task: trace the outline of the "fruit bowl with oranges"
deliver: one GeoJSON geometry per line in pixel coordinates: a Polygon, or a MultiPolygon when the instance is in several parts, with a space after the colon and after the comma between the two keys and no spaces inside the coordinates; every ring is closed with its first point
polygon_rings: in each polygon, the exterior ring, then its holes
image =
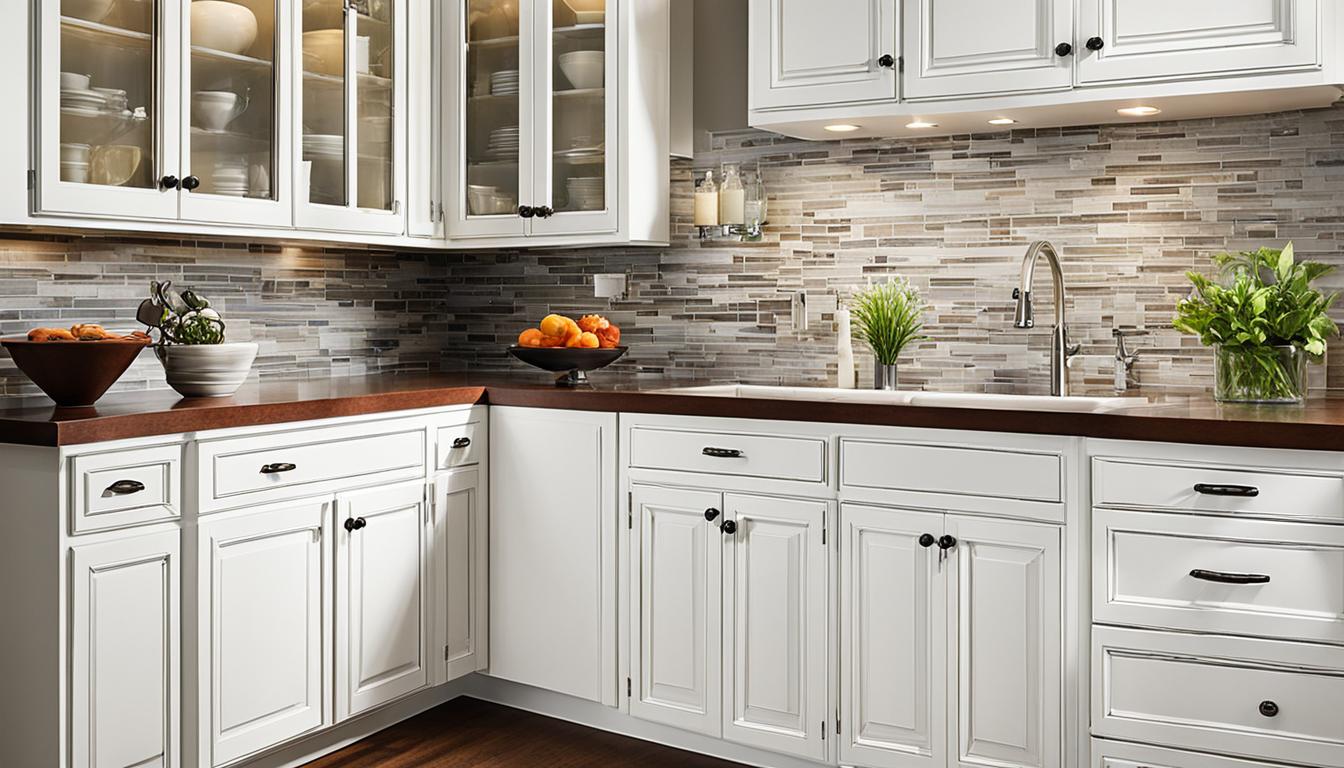
{"type": "Polygon", "coordinates": [[[509,353],[520,361],[550,372],[563,374],[555,382],[560,386],[577,386],[588,383],[586,372],[606,367],[623,356],[628,348],[620,345],[621,332],[619,328],[600,315],[584,315],[577,321],[559,314],[552,314],[545,317],[537,327],[526,329],[519,335],[517,344],[509,348],[509,353]]]}

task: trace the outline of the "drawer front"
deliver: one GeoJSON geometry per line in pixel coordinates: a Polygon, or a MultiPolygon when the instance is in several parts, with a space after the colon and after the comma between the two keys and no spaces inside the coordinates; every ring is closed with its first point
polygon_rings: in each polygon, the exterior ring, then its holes
{"type": "Polygon", "coordinates": [[[202,490],[207,499],[216,502],[270,500],[298,493],[311,493],[342,487],[355,487],[372,483],[423,476],[426,454],[426,432],[423,427],[378,425],[374,424],[311,430],[281,435],[221,441],[201,446],[201,463],[209,472],[202,477],[202,490]]]}
{"type": "Polygon", "coordinates": [[[1093,499],[1096,506],[1158,509],[1188,512],[1233,514],[1254,517],[1301,519],[1344,523],[1344,476],[1324,474],[1298,474],[1176,464],[1152,464],[1096,457],[1093,463],[1093,499]]]}
{"type": "Polygon", "coordinates": [[[486,438],[487,430],[484,421],[473,421],[465,424],[441,427],[436,430],[436,469],[443,470],[479,464],[481,457],[486,455],[486,438]]]}
{"type": "Polygon", "coordinates": [[[1059,503],[1062,499],[1062,457],[1056,454],[865,441],[844,438],[841,443],[841,484],[850,487],[1028,500],[1038,502],[1059,503]]]}
{"type": "Polygon", "coordinates": [[[638,427],[631,430],[630,462],[632,467],[697,473],[732,475],[820,483],[826,480],[827,439],[821,438],[669,430],[638,427]]]}
{"type": "Polygon", "coordinates": [[[1220,756],[1189,752],[1159,747],[1098,739],[1092,739],[1092,768],[1265,768],[1265,763],[1220,756]]]}
{"type": "Polygon", "coordinates": [[[1098,509],[1093,522],[1094,618],[1100,622],[1313,641],[1344,643],[1344,526],[1253,520],[1231,520],[1200,516],[1098,509]]]}
{"type": "Polygon", "coordinates": [[[72,458],[70,463],[72,483],[72,534],[78,534],[174,519],[180,515],[181,464],[182,450],[180,444],[105,453],[79,455],[72,458]]]}
{"type": "Polygon", "coordinates": [[[1093,633],[1093,696],[1092,723],[1095,735],[1174,747],[1323,766],[1344,766],[1344,648],[1253,639],[1166,633],[1095,626],[1093,633]]]}

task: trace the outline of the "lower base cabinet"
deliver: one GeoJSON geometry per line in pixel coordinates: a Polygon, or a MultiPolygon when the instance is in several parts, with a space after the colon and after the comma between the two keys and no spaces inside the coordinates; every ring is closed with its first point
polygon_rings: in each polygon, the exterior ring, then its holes
{"type": "Polygon", "coordinates": [[[485,556],[488,545],[488,525],[481,471],[473,467],[442,474],[434,480],[433,513],[433,593],[436,610],[431,611],[435,621],[433,636],[439,641],[430,647],[439,661],[435,682],[443,683],[486,668],[488,661],[488,640],[485,633],[488,622],[487,562],[485,556]]]}
{"type": "Polygon", "coordinates": [[[71,551],[70,704],[71,726],[70,765],[115,768],[179,765],[179,596],[180,588],[179,533],[175,526],[170,530],[74,546],[71,551]]]}

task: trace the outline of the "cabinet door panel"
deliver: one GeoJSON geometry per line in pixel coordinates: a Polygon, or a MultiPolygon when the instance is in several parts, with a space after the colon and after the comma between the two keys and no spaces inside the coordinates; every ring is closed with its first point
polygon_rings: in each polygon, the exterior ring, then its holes
{"type": "Polygon", "coordinates": [[[706,519],[706,510],[723,506],[719,493],[643,487],[634,490],[631,542],[631,618],[637,622],[631,671],[635,689],[630,703],[631,715],[718,737],[721,733],[721,619],[720,582],[722,555],[721,513],[712,521],[706,519]]]}
{"type": "Polygon", "coordinates": [[[998,0],[988,3],[978,0],[906,0],[905,23],[907,59],[905,71],[905,96],[914,99],[1071,88],[1073,58],[1055,56],[1056,44],[1073,41],[1073,0],[998,0]]]}
{"type": "Polygon", "coordinates": [[[71,765],[109,768],[179,765],[178,749],[179,700],[178,696],[179,532],[174,530],[74,548],[71,552],[71,765]]]}
{"type": "Polygon", "coordinates": [[[949,724],[954,760],[949,765],[966,766],[1004,765],[1055,768],[1061,765],[1061,703],[1063,618],[1062,614],[1060,530],[1051,526],[1005,522],[953,515],[947,518],[947,532],[958,540],[943,568],[948,578],[949,697],[949,724]]]}
{"type": "Polygon", "coordinates": [[[841,762],[878,768],[908,768],[943,765],[946,743],[946,606],[944,582],[936,575],[938,546],[921,546],[919,540],[924,533],[937,538],[943,534],[943,514],[868,507],[845,504],[840,513],[841,608],[841,719],[844,730],[839,747],[841,762]]]}
{"type": "Polygon", "coordinates": [[[750,108],[755,110],[791,108],[831,103],[894,100],[897,96],[898,67],[882,67],[878,62],[884,54],[899,58],[900,22],[896,0],[834,0],[822,4],[811,0],[750,0],[749,69],[750,108]]]}
{"type": "Polygon", "coordinates": [[[1096,52],[1081,49],[1078,67],[1080,84],[1163,78],[1191,78],[1220,73],[1256,73],[1261,71],[1319,67],[1320,61],[1319,43],[1321,18],[1320,0],[1183,0],[1175,3],[1164,0],[1084,0],[1080,5],[1080,41],[1099,36],[1106,45],[1096,52]]]}
{"type": "Polygon", "coordinates": [[[201,766],[219,765],[288,740],[330,722],[326,699],[331,668],[326,650],[330,641],[329,502],[311,501],[267,508],[239,516],[206,519],[199,527],[200,667],[201,766]]]}
{"type": "Polygon", "coordinates": [[[429,684],[424,590],[428,583],[428,523],[423,483],[415,482],[341,495],[338,499],[339,549],[337,559],[337,718],[342,719],[395,699],[429,684]]]}
{"type": "Polygon", "coordinates": [[[723,571],[724,738],[754,746],[820,760],[825,758],[824,721],[829,722],[828,695],[828,554],[822,538],[830,505],[825,502],[735,495],[725,495],[725,519],[736,522],[737,530],[725,543],[723,571]]]}
{"type": "Polygon", "coordinates": [[[440,674],[435,677],[438,682],[445,682],[485,668],[487,659],[484,631],[488,619],[485,552],[488,545],[485,505],[482,500],[481,473],[475,468],[443,474],[435,482],[434,526],[435,530],[434,548],[436,637],[440,639],[433,649],[437,654],[442,647],[440,674]]]}

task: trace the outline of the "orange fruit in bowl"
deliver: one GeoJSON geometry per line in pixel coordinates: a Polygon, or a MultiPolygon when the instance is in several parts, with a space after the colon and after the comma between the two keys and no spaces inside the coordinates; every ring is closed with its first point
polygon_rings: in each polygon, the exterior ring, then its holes
{"type": "Polygon", "coordinates": [[[610,326],[609,320],[603,316],[592,314],[583,316],[579,319],[578,325],[581,330],[585,332],[595,332],[610,326]]]}
{"type": "Polygon", "coordinates": [[[551,314],[544,317],[539,326],[541,333],[549,337],[566,338],[573,333],[579,333],[578,323],[567,317],[556,314],[551,314]]]}
{"type": "Polygon", "coordinates": [[[592,349],[599,348],[600,344],[599,338],[593,332],[582,332],[574,346],[581,348],[590,348],[592,349]]]}
{"type": "Polygon", "coordinates": [[[544,337],[543,333],[537,328],[530,328],[523,331],[518,338],[518,345],[524,347],[538,347],[542,346],[542,341],[544,337]]]}

